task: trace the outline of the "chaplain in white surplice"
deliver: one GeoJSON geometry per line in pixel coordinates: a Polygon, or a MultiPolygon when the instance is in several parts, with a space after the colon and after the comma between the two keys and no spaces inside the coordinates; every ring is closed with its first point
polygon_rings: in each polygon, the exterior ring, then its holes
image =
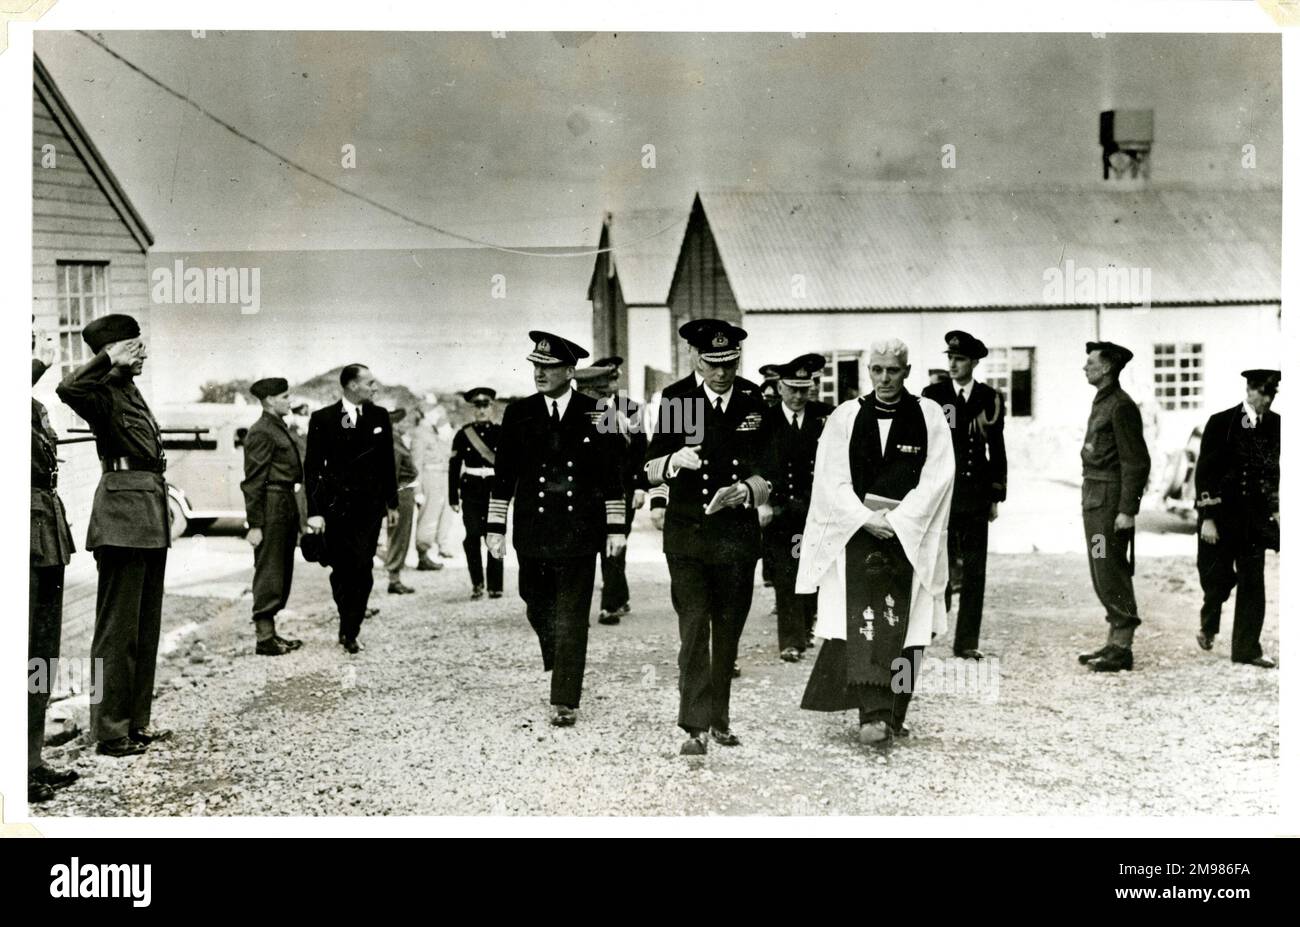
{"type": "Polygon", "coordinates": [[[860,741],[865,744],[883,743],[907,731],[904,721],[926,644],[948,627],[943,593],[948,579],[947,530],[955,468],[952,444],[942,408],[935,401],[909,393],[903,385],[910,371],[907,346],[895,338],[872,345],[868,364],[874,392],[839,406],[828,419],[817,451],[811,504],[802,540],[796,592],[818,594],[817,636],[824,640],[802,701],[803,709],[822,711],[859,710],[860,741]]]}

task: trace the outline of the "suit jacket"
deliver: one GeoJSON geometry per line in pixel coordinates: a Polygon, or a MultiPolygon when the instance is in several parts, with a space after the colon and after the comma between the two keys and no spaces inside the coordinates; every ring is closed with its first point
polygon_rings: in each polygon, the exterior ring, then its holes
{"type": "Polygon", "coordinates": [[[1210,518],[1227,523],[1249,524],[1254,529],[1267,528],[1263,523],[1273,513],[1278,511],[1280,482],[1280,416],[1270,410],[1259,418],[1252,429],[1242,404],[1211,415],[1204,428],[1194,477],[1200,518],[1210,518]]]}
{"type": "Polygon", "coordinates": [[[770,487],[761,470],[764,413],[769,409],[755,384],[737,376],[726,410],[720,417],[712,407],[712,394],[696,383],[693,373],[664,389],[660,403],[658,425],[648,448],[644,469],[649,486],[669,485],[669,495],[663,530],[665,554],[687,556],[714,563],[755,561],[761,553],[761,536],[756,507],[768,501],[770,487]],[[697,423],[703,417],[702,466],[699,470],[684,469],[670,476],[667,468],[672,454],[688,444],[684,424],[697,423]],[[750,504],[705,515],[706,506],[719,489],[737,482],[746,483],[751,493],[750,504]]]}
{"type": "Polygon", "coordinates": [[[241,483],[246,509],[246,519],[250,528],[263,527],[265,519],[267,484],[300,484],[303,480],[303,467],[297,442],[281,418],[265,411],[247,431],[244,442],[244,479],[241,483]]]}
{"type": "Polygon", "coordinates": [[[325,516],[327,531],[330,517],[340,518],[377,519],[383,517],[386,508],[396,507],[396,474],[391,423],[386,409],[368,402],[363,404],[356,428],[343,427],[343,406],[341,400],[312,413],[309,423],[304,471],[309,516],[325,516]]]}
{"type": "Polygon", "coordinates": [[[594,399],[573,391],[558,429],[550,422],[548,401],[540,392],[508,405],[502,418],[487,524],[488,533],[505,534],[508,506],[514,501],[514,547],[521,557],[556,559],[595,554],[603,548],[607,535],[628,533],[622,478],[622,439],[615,433],[602,432],[597,426],[601,418],[594,399]]]}
{"type": "Polygon", "coordinates": [[[773,511],[773,522],[790,526],[796,532],[801,530],[808,511],[818,442],[826,420],[834,408],[824,403],[810,400],[799,414],[800,426],[798,433],[794,432],[781,403],[768,407],[764,413],[762,438],[763,456],[761,471],[772,482],[769,503],[773,511]]]}
{"type": "Polygon", "coordinates": [[[137,469],[103,472],[97,485],[87,532],[86,549],[91,550],[106,546],[151,549],[170,547],[170,518],[167,489],[164,476],[165,462],[161,433],[151,411],[131,377],[114,370],[106,352],[101,350],[90,361],[69,373],[56,389],[60,399],[85,420],[94,434],[98,454],[101,459],[127,457],[137,469]]]}
{"type": "Polygon", "coordinates": [[[960,513],[987,513],[992,503],[1005,501],[1007,485],[1007,461],[1004,438],[1006,404],[997,390],[985,383],[976,381],[972,386],[970,399],[964,403],[958,401],[955,384],[950,379],[924,387],[922,394],[940,405],[948,422],[953,443],[956,467],[952,511],[960,513]],[[976,422],[982,412],[987,423],[982,430],[976,422]]]}

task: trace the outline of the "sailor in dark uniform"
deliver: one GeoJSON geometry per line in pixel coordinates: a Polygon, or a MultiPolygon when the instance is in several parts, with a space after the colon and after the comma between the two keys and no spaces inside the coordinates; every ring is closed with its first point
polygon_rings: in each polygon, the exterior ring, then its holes
{"type": "Polygon", "coordinates": [[[171,731],[150,727],[157,652],[160,639],[164,576],[171,535],[163,444],[158,424],[135,383],[148,356],[135,318],[111,313],[86,324],[81,335],[95,356],[63,378],[56,393],[92,430],[103,471],[95,494],[85,548],[94,552],[98,570],[96,620],[90,658],[103,661],[103,700],[91,706],[91,725],[98,752],[115,757],[142,753],[151,743],[169,738],[171,731]]]}
{"type": "MultiPolygon", "coordinates": [[[[53,798],[54,789],[69,785],[79,777],[75,770],[55,768],[44,762],[43,755],[46,710],[59,659],[65,567],[75,549],[63,505],[57,491],[57,435],[51,426],[44,405],[33,397],[31,428],[31,539],[29,569],[29,674],[37,674],[35,679],[28,679],[28,802],[44,802],[53,798]]],[[[46,356],[32,359],[32,381],[33,387],[53,361],[53,350],[46,349],[46,356]]]]}
{"type": "Polygon", "coordinates": [[[772,482],[768,506],[770,519],[763,528],[764,563],[770,565],[776,600],[778,637],[781,660],[796,663],[813,643],[812,632],[816,611],[816,595],[798,595],[794,592],[798,563],[796,556],[809,506],[818,440],[828,415],[835,410],[829,405],[809,398],[816,388],[815,374],[826,364],[824,356],[808,353],[776,368],[780,402],[765,412],[763,442],[765,454],[762,471],[772,482]]]}
{"type": "Polygon", "coordinates": [[[297,496],[302,484],[302,459],[299,446],[285,423],[291,400],[287,380],[278,377],[261,379],[251,384],[250,391],[261,402],[262,414],[247,431],[244,441],[244,479],[241,483],[249,529],[247,539],[254,549],[254,571],[252,616],[255,629],[257,655],[282,656],[301,647],[301,641],[286,639],[278,635],[275,622],[277,614],[286,607],[292,583],[294,560],[301,519],[297,496]]]}
{"type": "Polygon", "coordinates": [[[1134,563],[1129,551],[1134,542],[1135,520],[1150,471],[1150,458],[1143,435],[1141,411],[1119,384],[1119,374],[1133,356],[1131,350],[1110,342],[1088,342],[1085,375],[1096,391],[1089,416],[1082,453],[1082,512],[1091,578],[1096,592],[1105,610],[1110,634],[1104,647],[1078,656],[1079,662],[1098,672],[1128,671],[1133,668],[1132,643],[1135,629],[1140,623],[1132,579],[1134,563]]]}
{"type": "MultiPolygon", "coordinates": [[[[489,387],[477,387],[464,393],[463,397],[473,408],[473,421],[461,428],[453,438],[449,466],[449,502],[452,510],[462,515],[465,532],[463,547],[467,560],[472,587],[471,599],[482,599],[484,591],[483,543],[487,533],[487,516],[492,484],[495,474],[496,451],[500,438],[500,426],[491,420],[496,392],[489,387]]],[[[503,596],[503,560],[488,555],[486,573],[488,595],[493,599],[503,596]]]]}
{"type": "MultiPolygon", "coordinates": [[[[616,355],[598,359],[589,367],[575,371],[575,383],[578,389],[597,399],[597,407],[602,413],[602,429],[618,434],[623,443],[623,482],[629,533],[636,512],[644,505],[646,491],[643,464],[648,441],[642,421],[643,411],[641,405],[629,399],[619,388],[623,359],[616,355]]],[[[626,577],[626,550],[618,557],[601,556],[601,590],[599,624],[618,625],[622,617],[630,613],[630,592],[626,577]]]]}
{"type": "Polygon", "coordinates": [[[759,468],[762,455],[761,428],[766,407],[757,385],[736,375],[745,331],[722,320],[700,319],[684,324],[678,331],[699,353],[694,372],[663,390],[655,432],[648,448],[645,470],[649,486],[670,485],[663,530],[664,550],[670,574],[672,600],[679,619],[679,726],[690,735],[680,750],[685,755],[703,755],[707,750],[706,733],[724,747],[740,744],[731,729],[729,709],[731,682],[739,641],[752,601],[754,569],[762,546],[757,508],[767,502],[770,489],[759,468]]]}
{"type": "Polygon", "coordinates": [[[997,519],[999,503],[1006,500],[1007,462],[1004,438],[1005,402],[997,390],[974,379],[974,370],[989,351],[981,340],[959,329],[945,334],[950,378],[924,387],[922,395],[939,403],[949,424],[956,461],[956,475],[948,531],[949,575],[946,603],[950,608],[952,594],[959,585],[960,601],[952,652],[959,658],[982,659],[983,653],[978,649],[985,587],[989,523],[997,519]]]}
{"type": "Polygon", "coordinates": [[[1197,566],[1204,595],[1198,639],[1201,648],[1209,651],[1219,630],[1222,605],[1236,586],[1231,655],[1232,661],[1273,669],[1277,662],[1263,655],[1259,640],[1265,616],[1265,550],[1280,548],[1279,492],[1280,486],[1280,416],[1270,410],[1282,376],[1279,370],[1255,369],[1242,371],[1247,383],[1245,402],[1211,416],[1203,431],[1195,475],[1199,528],[1197,566]]]}
{"type": "Polygon", "coordinates": [[[507,509],[514,500],[514,546],[519,560],[520,592],[542,651],[544,669],[552,672],[550,692],[551,722],[557,726],[573,726],[581,697],[596,558],[602,548],[609,557],[618,557],[625,548],[627,529],[621,468],[621,438],[598,429],[601,416],[593,399],[571,389],[575,364],[589,353],[574,343],[548,332],[532,331],[534,349],[526,358],[533,363],[536,394],[508,405],[503,416],[488,517],[488,549],[495,558],[504,558],[507,509]]]}

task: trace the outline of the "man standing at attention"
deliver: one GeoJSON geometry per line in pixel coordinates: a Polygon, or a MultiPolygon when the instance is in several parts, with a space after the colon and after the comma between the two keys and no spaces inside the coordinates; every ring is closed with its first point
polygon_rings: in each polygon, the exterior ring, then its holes
{"type": "Polygon", "coordinates": [[[552,672],[550,691],[551,724],[562,727],[574,725],[582,691],[597,552],[617,558],[625,547],[627,530],[621,474],[621,438],[600,432],[595,400],[570,388],[575,363],[589,353],[572,342],[547,332],[531,331],[534,349],[526,358],[533,363],[536,394],[510,404],[503,416],[488,518],[488,549],[496,559],[504,558],[507,510],[514,501],[514,545],[519,561],[519,586],[529,622],[538,636],[545,670],[552,672]]]}
{"type": "Polygon", "coordinates": [[[1265,550],[1279,550],[1280,416],[1271,410],[1282,376],[1279,370],[1253,369],[1242,371],[1247,383],[1245,402],[1211,416],[1204,428],[1195,476],[1199,522],[1198,570],[1204,595],[1198,644],[1209,651],[1219,630],[1222,605],[1236,586],[1231,655],[1232,661],[1269,669],[1277,662],[1263,655],[1259,641],[1265,616],[1265,550]]]}
{"type": "Polygon", "coordinates": [[[401,574],[410,545],[415,519],[421,473],[412,459],[406,409],[399,408],[390,413],[390,422],[393,428],[393,449],[397,486],[397,508],[389,512],[387,523],[387,539],[385,566],[389,582],[387,590],[389,594],[413,594],[415,590],[401,582],[401,574]]]}
{"type": "Polygon", "coordinates": [[[959,583],[960,605],[952,644],[955,657],[980,660],[984,654],[978,649],[985,587],[989,524],[998,517],[998,504],[1006,499],[1007,463],[1003,431],[1006,404],[994,388],[975,380],[972,373],[988,352],[983,342],[964,331],[952,331],[945,334],[950,378],[924,387],[922,395],[939,403],[948,421],[955,454],[956,476],[948,530],[949,582],[944,601],[949,608],[954,587],[959,583]]]}
{"type": "MultiPolygon", "coordinates": [[[[453,439],[449,470],[448,497],[452,511],[461,514],[465,530],[464,550],[472,586],[471,600],[482,599],[484,592],[483,546],[486,535],[488,507],[495,471],[496,451],[500,438],[500,426],[491,420],[496,392],[490,388],[478,387],[465,392],[462,397],[472,406],[473,420],[458,431],[453,439]]],[[[490,598],[500,598],[503,594],[503,561],[488,555],[486,567],[487,591],[490,598]]]]}
{"type": "Polygon", "coordinates": [[[1106,612],[1109,631],[1106,643],[1096,651],[1078,655],[1079,662],[1101,673],[1133,669],[1132,643],[1135,629],[1140,623],[1132,582],[1134,563],[1130,552],[1135,539],[1135,521],[1150,471],[1150,459],[1143,436],[1141,411],[1118,383],[1120,373],[1134,355],[1126,348],[1110,342],[1088,342],[1084,375],[1096,391],[1082,449],[1083,478],[1082,491],[1083,520],[1093,586],[1106,612]]]}
{"type": "Polygon", "coordinates": [[[818,447],[812,497],[799,564],[796,592],[818,592],[818,636],[824,639],[801,702],[802,709],[833,712],[857,708],[861,744],[881,744],[909,732],[904,723],[920,670],[923,651],[933,636],[946,630],[947,530],[955,468],[952,444],[943,410],[931,399],[911,395],[903,385],[911,369],[906,345],[895,338],[872,345],[868,365],[874,392],[838,407],[828,420],[818,447]]]}
{"type": "Polygon", "coordinates": [[[248,430],[244,440],[244,477],[241,487],[245,500],[248,542],[254,549],[253,609],[257,654],[271,656],[283,655],[301,647],[301,641],[284,639],[277,634],[276,616],[287,604],[292,582],[295,552],[300,524],[297,494],[303,479],[302,463],[298,444],[284,422],[290,403],[287,380],[278,377],[258,380],[251,385],[250,392],[261,402],[262,414],[248,430]]]}
{"type": "Polygon", "coordinates": [[[95,356],[66,376],[56,390],[61,400],[86,421],[93,433],[103,472],[97,486],[85,546],[94,553],[98,569],[97,610],[90,658],[103,661],[103,699],[91,707],[91,725],[98,753],[118,757],[142,753],[152,743],[170,738],[172,731],[150,727],[170,527],[162,434],[136,383],[148,355],[136,319],[123,314],[109,314],[86,324],[81,335],[95,356]]]}
{"type": "Polygon", "coordinates": [[[386,509],[396,509],[398,501],[391,425],[388,411],[372,402],[378,383],[369,369],[362,364],[348,364],[340,371],[341,399],[314,412],[310,418],[304,467],[310,530],[326,533],[327,563],[331,567],[330,582],[339,617],[339,644],[351,655],[364,649],[357,638],[365,617],[373,580],[373,561],[386,509]]]}
{"type": "Polygon", "coordinates": [[[672,600],[679,619],[679,726],[689,734],[680,751],[684,756],[707,753],[707,736],[724,747],[741,743],[730,727],[730,692],[738,645],[752,600],[754,570],[762,548],[757,508],[767,502],[770,488],[760,471],[763,414],[767,407],[756,384],[736,376],[746,331],[719,319],[695,319],[680,327],[679,334],[697,350],[695,371],[663,390],[656,430],[647,452],[645,471],[650,487],[668,484],[669,492],[663,526],[663,547],[670,575],[672,600]],[[702,431],[687,427],[702,422],[702,431]]]}

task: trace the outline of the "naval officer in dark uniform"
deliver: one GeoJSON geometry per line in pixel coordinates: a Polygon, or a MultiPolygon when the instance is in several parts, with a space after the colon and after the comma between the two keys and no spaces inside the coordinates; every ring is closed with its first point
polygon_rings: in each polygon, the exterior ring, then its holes
{"type": "Polygon", "coordinates": [[[296,494],[302,483],[302,463],[298,446],[284,420],[290,405],[288,381],[283,378],[265,378],[252,383],[250,393],[261,402],[262,414],[247,431],[244,441],[244,480],[240,483],[245,502],[248,542],[254,549],[254,567],[252,616],[256,640],[255,653],[274,657],[301,648],[301,641],[286,639],[278,635],[275,622],[277,614],[286,607],[292,583],[295,551],[299,534],[300,516],[296,494]]]}
{"type": "Polygon", "coordinates": [[[91,728],[100,753],[116,757],[142,753],[150,743],[168,738],[172,732],[150,726],[170,526],[163,443],[156,420],[136,385],[147,355],[136,319],[123,314],[109,314],[86,324],[81,335],[95,357],[68,374],[56,389],[60,399],[85,420],[93,432],[103,472],[96,489],[85,547],[94,552],[98,570],[96,618],[90,658],[103,661],[103,699],[91,707],[91,728]]]}
{"type": "Polygon", "coordinates": [[[1247,383],[1245,402],[1211,416],[1203,431],[1195,475],[1199,528],[1197,566],[1204,595],[1198,644],[1209,651],[1219,630],[1222,605],[1236,586],[1231,654],[1232,661],[1273,669],[1277,662],[1263,655],[1259,640],[1265,616],[1264,551],[1280,547],[1279,495],[1280,483],[1280,416],[1270,410],[1280,382],[1281,371],[1266,369],[1243,370],[1247,383]]]}
{"type": "MultiPolygon", "coordinates": [[[[33,397],[31,424],[31,530],[29,570],[29,673],[28,702],[28,802],[44,802],[53,798],[54,789],[69,785],[79,777],[75,770],[53,768],[42,759],[46,710],[54,682],[60,653],[62,610],[65,567],[75,549],[63,505],[57,491],[57,435],[50,424],[45,406],[33,397]]],[[[32,385],[36,384],[53,360],[53,350],[32,361],[32,385]]]]}
{"type": "Polygon", "coordinates": [[[369,369],[362,364],[349,364],[340,370],[341,400],[315,411],[310,418],[304,467],[310,530],[325,533],[326,560],[331,569],[330,584],[339,617],[339,644],[351,655],[364,649],[357,637],[367,613],[368,600],[373,586],[373,561],[385,513],[398,507],[392,428],[387,410],[371,402],[379,384],[369,369]]]}
{"type": "Polygon", "coordinates": [[[706,733],[723,746],[739,745],[739,738],[731,731],[729,709],[731,682],[740,637],[752,602],[754,568],[762,547],[757,508],[767,503],[770,489],[759,468],[762,455],[761,427],[766,406],[757,385],[736,375],[746,331],[721,320],[699,319],[683,324],[678,333],[698,351],[695,371],[663,390],[655,433],[648,448],[645,470],[649,486],[670,486],[663,526],[664,550],[670,574],[672,602],[679,618],[679,726],[689,734],[681,754],[702,756],[707,750],[706,733]]]}
{"type": "Polygon", "coordinates": [[[570,388],[576,362],[589,352],[570,341],[547,332],[531,331],[534,349],[526,358],[533,363],[536,394],[510,404],[503,415],[487,522],[489,553],[498,559],[504,558],[507,510],[514,501],[514,545],[519,561],[519,586],[530,624],[538,636],[545,670],[552,672],[550,692],[551,722],[557,726],[573,726],[581,697],[597,552],[619,557],[625,547],[627,528],[621,473],[621,439],[598,428],[601,417],[594,400],[570,388]]]}
{"type": "Polygon", "coordinates": [[[954,330],[945,334],[949,378],[926,386],[921,393],[939,404],[948,422],[955,452],[956,472],[948,532],[949,580],[945,603],[950,609],[955,577],[959,577],[960,602],[953,642],[954,656],[980,660],[984,656],[978,648],[985,588],[989,524],[998,517],[998,505],[1007,498],[1007,461],[1004,438],[1005,401],[995,388],[975,380],[972,373],[988,352],[983,342],[964,331],[954,330]]]}
{"type": "Polygon", "coordinates": [[[809,398],[816,387],[815,374],[825,366],[825,358],[818,354],[806,354],[774,368],[780,401],[765,411],[762,442],[765,454],[762,471],[772,482],[767,509],[771,515],[763,529],[763,562],[770,567],[775,596],[780,659],[796,663],[813,643],[812,631],[816,612],[816,594],[799,595],[794,592],[798,565],[796,554],[808,512],[818,441],[832,406],[809,398]]]}
{"type": "MultiPolygon", "coordinates": [[[[500,426],[491,420],[496,392],[489,387],[477,387],[464,393],[463,397],[473,408],[473,420],[461,428],[453,438],[449,463],[449,483],[448,498],[451,509],[461,515],[465,530],[463,549],[466,556],[472,588],[471,599],[482,599],[484,592],[483,547],[487,532],[487,516],[492,484],[495,474],[496,450],[500,440],[500,426]]],[[[486,567],[487,592],[491,599],[503,596],[503,560],[488,555],[486,567]]]]}
{"type": "Polygon", "coordinates": [[[1133,669],[1132,644],[1135,628],[1140,624],[1132,579],[1134,564],[1129,552],[1134,539],[1135,521],[1150,471],[1150,458],[1143,435],[1141,414],[1135,402],[1119,385],[1119,374],[1134,355],[1128,349],[1110,342],[1088,342],[1084,372],[1090,385],[1096,389],[1082,449],[1082,507],[1089,566],[1094,589],[1106,611],[1109,632],[1106,644],[1096,651],[1079,655],[1080,662],[1101,673],[1133,669]]]}

